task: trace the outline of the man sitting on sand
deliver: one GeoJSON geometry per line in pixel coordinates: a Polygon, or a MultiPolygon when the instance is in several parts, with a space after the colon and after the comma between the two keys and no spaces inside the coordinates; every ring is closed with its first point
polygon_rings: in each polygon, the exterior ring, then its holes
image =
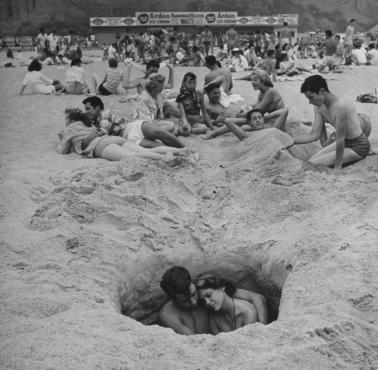
{"type": "Polygon", "coordinates": [[[233,86],[231,73],[228,69],[222,68],[220,64],[213,55],[210,55],[205,58],[206,66],[211,70],[205,77],[205,87],[211,83],[219,83],[224,93],[229,95],[233,86]]]}
{"type": "MultiPolygon", "coordinates": [[[[160,321],[165,326],[173,329],[176,333],[185,335],[202,334],[210,333],[208,310],[204,307],[198,305],[198,293],[189,273],[185,268],[178,266],[173,266],[165,272],[160,283],[161,287],[171,300],[163,306],[160,312],[160,321]]],[[[260,294],[242,289],[237,289],[233,297],[239,299],[250,301],[256,307],[259,322],[266,325],[268,321],[268,315],[265,298],[260,294]]]]}
{"type": "Polygon", "coordinates": [[[185,146],[177,137],[166,130],[158,126],[149,120],[140,120],[139,125],[133,124],[136,121],[126,124],[124,119],[115,113],[109,110],[104,110],[104,105],[101,99],[96,96],[89,96],[81,102],[85,105],[85,111],[91,120],[95,125],[104,129],[111,135],[118,135],[122,134],[123,126],[126,125],[123,135],[126,139],[138,146],[141,146],[147,148],[152,148],[164,145],[180,148],[184,148],[185,146]]]}
{"type": "MultiPolygon", "coordinates": [[[[153,74],[157,74],[161,67],[160,63],[156,60],[152,60],[147,63],[144,77],[138,78],[128,83],[124,86],[125,89],[129,89],[136,88],[139,95],[145,90],[145,84],[149,81],[149,76],[153,74]]],[[[164,85],[164,89],[172,89],[174,85],[174,78],[173,65],[165,63],[168,69],[169,69],[169,73],[168,80],[164,85]]],[[[137,66],[139,69],[139,66],[132,62],[126,67],[130,69],[126,74],[130,74],[132,66],[137,66]]]]}
{"type": "Polygon", "coordinates": [[[367,122],[361,122],[365,119],[358,115],[353,101],[339,98],[330,92],[326,81],[322,76],[318,75],[307,77],[301,87],[301,92],[304,93],[310,104],[314,105],[315,120],[310,133],[304,136],[295,139],[293,145],[309,143],[320,139],[323,144],[326,139],[325,123],[328,122],[336,129],[335,134],[336,142],[329,145],[322,149],[308,160],[311,164],[318,165],[334,166],[335,169],[341,169],[343,165],[356,162],[364,158],[369,154],[370,148],[370,144],[368,139],[361,128],[362,123],[365,127],[367,122]]]}

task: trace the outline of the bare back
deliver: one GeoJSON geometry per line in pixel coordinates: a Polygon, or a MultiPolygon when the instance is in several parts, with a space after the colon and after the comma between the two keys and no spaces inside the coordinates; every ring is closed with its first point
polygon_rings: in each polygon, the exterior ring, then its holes
{"type": "Polygon", "coordinates": [[[315,114],[320,114],[325,122],[329,123],[336,128],[337,122],[342,122],[345,127],[345,139],[352,139],[360,136],[362,132],[359,118],[354,104],[351,100],[347,99],[339,99],[328,108],[324,105],[318,108],[315,107],[315,114]]]}
{"type": "Polygon", "coordinates": [[[232,87],[232,77],[230,71],[227,70],[223,68],[218,68],[208,73],[205,77],[205,85],[209,84],[210,83],[216,79],[220,78],[222,79],[221,86],[226,94],[230,94],[229,93],[232,87]]]}

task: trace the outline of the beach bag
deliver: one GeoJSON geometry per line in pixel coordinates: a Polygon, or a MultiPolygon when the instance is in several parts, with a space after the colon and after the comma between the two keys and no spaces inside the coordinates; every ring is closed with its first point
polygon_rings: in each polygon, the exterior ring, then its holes
{"type": "Polygon", "coordinates": [[[366,103],[377,103],[378,101],[377,96],[374,95],[369,93],[365,93],[367,94],[362,94],[358,96],[356,100],[359,102],[366,103]]]}

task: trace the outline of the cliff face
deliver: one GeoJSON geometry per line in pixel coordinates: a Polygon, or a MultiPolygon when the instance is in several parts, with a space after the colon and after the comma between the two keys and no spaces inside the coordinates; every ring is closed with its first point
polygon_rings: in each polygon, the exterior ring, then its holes
{"type": "Polygon", "coordinates": [[[329,28],[338,32],[344,32],[350,18],[356,18],[359,24],[358,29],[364,31],[370,28],[377,22],[376,15],[378,11],[378,1],[371,0],[270,0],[186,0],[178,2],[174,0],[162,0],[158,2],[151,0],[143,0],[143,7],[138,0],[0,0],[0,33],[4,35],[31,35],[37,33],[40,27],[44,27],[49,30],[56,29],[60,32],[66,32],[70,29],[74,29],[79,33],[86,33],[89,28],[88,18],[92,16],[132,16],[137,11],[202,11],[206,10],[227,11],[237,11],[241,15],[249,15],[283,13],[299,13],[300,17],[299,31],[329,28]]]}

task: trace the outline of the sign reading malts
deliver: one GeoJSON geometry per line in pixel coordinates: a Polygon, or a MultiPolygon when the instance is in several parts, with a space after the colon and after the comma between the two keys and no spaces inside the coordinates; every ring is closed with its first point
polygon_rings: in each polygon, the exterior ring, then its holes
{"type": "Polygon", "coordinates": [[[210,25],[208,26],[229,25],[258,25],[277,26],[282,25],[285,20],[289,26],[298,26],[298,14],[281,14],[270,16],[248,16],[238,17],[237,12],[137,12],[135,17],[104,17],[90,18],[90,27],[106,27],[139,26],[143,25],[155,27],[183,26],[188,25],[201,26],[210,25]]]}
{"type": "Polygon", "coordinates": [[[137,12],[136,14],[137,24],[142,25],[199,25],[197,26],[224,24],[237,24],[237,12],[137,12]]]}

